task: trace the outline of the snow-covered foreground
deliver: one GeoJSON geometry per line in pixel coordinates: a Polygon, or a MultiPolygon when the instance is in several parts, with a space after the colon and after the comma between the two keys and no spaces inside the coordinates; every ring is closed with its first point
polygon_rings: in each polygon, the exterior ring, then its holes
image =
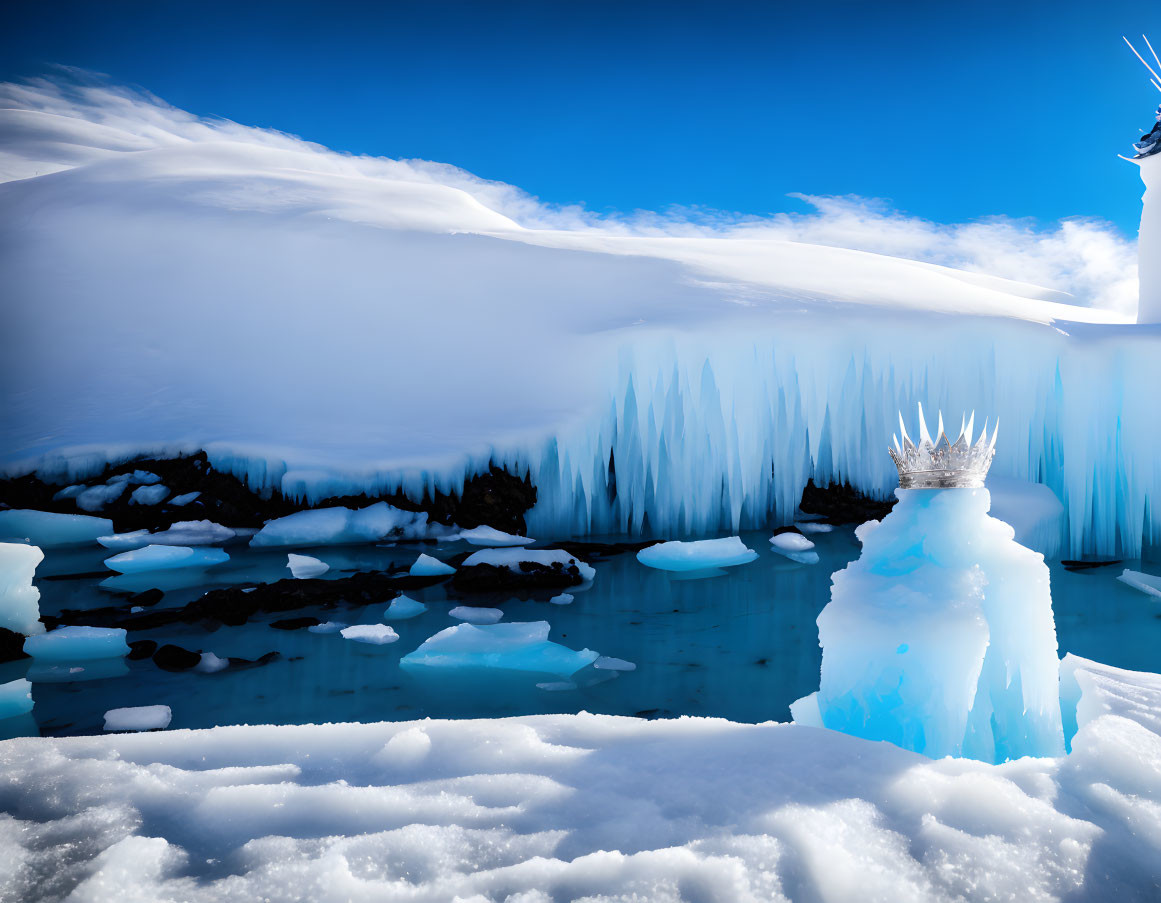
{"type": "Polygon", "coordinates": [[[1071,756],[992,766],[966,760],[929,760],[893,746],[797,725],[745,725],[707,718],[652,721],[582,714],[487,720],[218,729],[54,740],[18,739],[0,744],[0,899],[27,900],[424,900],[697,900],[712,901],[1155,900],[1161,891],[1161,677],[1106,668],[1071,656],[1065,663],[1065,695],[1082,690],[1071,756]]]}
{"type": "MultiPolygon", "coordinates": [[[[275,487],[293,497],[458,488],[492,460],[530,474],[540,499],[527,525],[545,534],[642,531],[671,535],[737,532],[775,518],[788,523],[807,480],[844,482],[884,495],[894,486],[894,473],[884,452],[898,409],[976,410],[1005,424],[993,473],[1046,482],[1065,504],[1071,553],[1139,554],[1144,534],[1161,538],[1161,467],[1149,464],[1161,442],[1153,394],[1161,332],[1101,308],[1064,302],[1092,299],[1118,279],[1131,281],[1131,255],[1063,241],[1054,269],[1088,268],[1063,286],[1089,298],[995,277],[996,267],[965,259],[964,269],[833,245],[835,238],[787,230],[778,221],[724,227],[632,224],[547,208],[510,186],[485,181],[445,165],[344,155],[271,131],[205,120],[129,92],[88,86],[0,86],[0,265],[12,314],[0,404],[10,414],[0,465],[9,473],[33,469],[70,483],[108,461],[138,453],[207,450],[215,466],[244,476],[256,488],[275,487]]],[[[1029,240],[1014,229],[995,245],[1018,264],[1029,240]]]]}

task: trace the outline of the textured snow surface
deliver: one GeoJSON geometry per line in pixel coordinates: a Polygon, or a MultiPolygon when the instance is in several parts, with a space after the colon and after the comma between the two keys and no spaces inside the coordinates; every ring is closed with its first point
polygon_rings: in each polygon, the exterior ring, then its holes
{"type": "Polygon", "coordinates": [[[191,903],[258,900],[364,903],[397,899],[422,901],[693,900],[722,903],[792,900],[804,903],[990,901],[1153,901],[1161,878],[1161,691],[1155,675],[1138,675],[1080,661],[1074,673],[1085,682],[1080,729],[1067,758],[1025,759],[998,767],[968,760],[930,760],[893,746],[795,725],[742,725],[714,719],[645,720],[581,714],[482,720],[281,727],[226,727],[207,731],[12,740],[0,745],[0,840],[7,866],[0,870],[0,898],[27,901],[124,899],[191,903]]]}
{"type": "Polygon", "coordinates": [[[114,532],[112,520],[84,515],[72,515],[23,509],[0,510],[0,539],[26,540],[32,544],[43,548],[94,543],[98,537],[114,532]]]}
{"type": "Polygon", "coordinates": [[[757,558],[757,553],[747,548],[738,536],[717,539],[690,541],[670,541],[659,543],[638,551],[636,558],[643,564],[658,569],[674,571],[687,571],[739,565],[751,562],[757,558]]]}
{"type": "MultiPolygon", "coordinates": [[[[942,490],[897,490],[898,503],[882,521],[865,523],[855,531],[863,547],[859,558],[832,576],[831,599],[817,619],[823,655],[821,685],[816,698],[823,725],[869,739],[886,740],[929,756],[962,755],[990,762],[1030,755],[1053,755],[1063,750],[1056,633],[1050,593],[1050,575],[1041,555],[1015,543],[1011,526],[987,515],[990,500],[988,489],[950,489],[942,490]]],[[[809,720],[799,709],[793,709],[796,720],[809,720]]]]}
{"type": "Polygon", "coordinates": [[[45,627],[39,620],[40,615],[39,608],[40,590],[33,585],[36,567],[45,558],[40,547],[14,543],[0,543],[0,628],[27,635],[42,633],[45,627]]]}
{"type": "Polygon", "coordinates": [[[113,556],[103,561],[109,568],[123,574],[180,568],[203,568],[223,563],[229,560],[229,555],[224,550],[213,548],[195,548],[180,546],[152,544],[113,556]]]}
{"type": "Polygon", "coordinates": [[[126,640],[126,629],[68,625],[51,631],[27,638],[24,643],[24,652],[40,662],[51,663],[85,661],[115,658],[128,654],[129,650],[126,640]]]}
{"type": "Polygon", "coordinates": [[[1158,329],[1127,327],[1105,312],[1044,300],[1061,294],[948,267],[741,231],[677,234],[554,214],[510,186],[485,182],[451,167],[340,155],[285,135],[192,117],[139,97],[96,89],[72,92],[43,85],[2,90],[6,182],[0,186],[0,258],[7,303],[22,311],[29,333],[52,332],[54,342],[35,342],[11,329],[2,349],[12,375],[0,387],[10,426],[0,462],[10,472],[38,468],[64,485],[135,452],[172,453],[205,447],[214,466],[296,497],[460,490],[465,476],[498,464],[531,476],[539,495],[527,529],[541,535],[642,532],[668,536],[723,534],[791,519],[806,480],[841,481],[883,496],[896,484],[885,449],[896,410],[926,405],[998,416],[1006,426],[992,473],[1027,480],[1041,476],[1065,505],[1070,551],[1139,552],[1143,528],[1161,538],[1161,470],[1141,465],[1161,444],[1153,382],[1161,340],[1158,329]],[[151,405],[135,404],[140,385],[150,385],[151,405]],[[204,348],[213,345],[216,367],[204,367],[204,348]]]}

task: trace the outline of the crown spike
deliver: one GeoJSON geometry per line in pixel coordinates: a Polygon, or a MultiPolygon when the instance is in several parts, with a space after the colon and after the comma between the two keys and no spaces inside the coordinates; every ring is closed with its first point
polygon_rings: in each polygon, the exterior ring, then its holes
{"type": "Polygon", "coordinates": [[[924,443],[934,445],[932,441],[925,422],[923,411],[921,403],[918,403],[919,430],[920,432],[920,445],[922,446],[924,443]]]}
{"type": "Polygon", "coordinates": [[[932,442],[920,404],[918,408],[920,443],[917,447],[907,434],[905,425],[900,413],[900,432],[904,438],[901,443],[898,435],[891,436],[895,446],[887,449],[898,470],[901,489],[922,489],[983,488],[986,475],[992,461],[998,433],[998,421],[989,435],[987,418],[975,445],[969,444],[974,432],[974,410],[968,419],[961,416],[961,431],[955,443],[951,444],[947,437],[942,412],[938,412],[938,444],[932,442]]]}
{"type": "Polygon", "coordinates": [[[938,412],[937,442],[947,443],[945,428],[941,408],[938,412]]]}

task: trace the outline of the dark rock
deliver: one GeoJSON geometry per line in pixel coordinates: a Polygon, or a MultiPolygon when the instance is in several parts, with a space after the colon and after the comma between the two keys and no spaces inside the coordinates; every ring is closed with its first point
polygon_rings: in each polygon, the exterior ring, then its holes
{"type": "Polygon", "coordinates": [[[555,543],[553,547],[563,549],[572,555],[588,562],[605,559],[627,553],[635,554],[642,549],[655,544],[657,540],[648,540],[635,542],[618,542],[610,543],[579,541],[567,541],[555,543]]]}
{"type": "Polygon", "coordinates": [[[275,629],[284,630],[295,630],[315,626],[322,623],[318,618],[310,616],[301,617],[279,620],[271,622],[270,626],[275,629]]]}
{"type": "MultiPolygon", "coordinates": [[[[252,490],[235,476],[215,470],[203,451],[193,455],[169,459],[142,458],[105,468],[103,472],[83,481],[87,486],[105,482],[120,474],[141,470],[156,474],[174,497],[196,491],[202,494],[187,506],[129,504],[129,489],[98,513],[113,520],[116,532],[165,528],[177,521],[207,518],[231,526],[261,526],[266,520],[284,516],[307,507],[345,506],[359,509],[382,500],[409,511],[427,511],[432,522],[469,528],[485,524],[507,532],[522,533],[526,527],[524,515],[536,502],[537,492],[528,474],[520,478],[492,464],[487,472],[467,479],[460,493],[426,495],[418,501],[399,493],[374,497],[363,495],[325,498],[307,506],[276,491],[263,494],[252,490]]],[[[74,499],[52,499],[63,485],[46,483],[32,474],[0,480],[0,507],[23,508],[64,513],[81,513],[74,499]]]]}
{"type": "Polygon", "coordinates": [[[45,616],[41,619],[49,629],[81,619],[89,626],[121,627],[131,631],[161,628],[175,623],[239,626],[258,614],[276,614],[308,608],[332,609],[341,606],[353,607],[390,602],[407,582],[405,570],[396,575],[392,572],[360,572],[347,577],[329,580],[288,578],[274,583],[257,585],[244,593],[242,586],[212,590],[182,608],[165,608],[133,613],[120,606],[81,610],[64,610],[57,616],[45,616]]]}
{"type": "Polygon", "coordinates": [[[28,657],[23,650],[23,645],[25,638],[22,634],[0,627],[0,663],[17,660],[28,657]]]}
{"type": "Polygon", "coordinates": [[[1121,564],[1123,560],[1117,559],[1111,560],[1062,560],[1061,563],[1065,568],[1071,571],[1080,571],[1121,564]]]}
{"type": "Polygon", "coordinates": [[[152,607],[162,600],[164,594],[161,589],[152,588],[133,595],[128,598],[125,603],[131,607],[152,607]]]}
{"type": "Polygon", "coordinates": [[[173,644],[167,644],[157,649],[153,656],[154,664],[164,670],[172,672],[186,671],[200,663],[201,653],[193,652],[173,644]]]}
{"type": "Polygon", "coordinates": [[[881,500],[865,495],[848,484],[833,484],[820,488],[810,479],[803,491],[799,507],[803,512],[820,515],[830,524],[837,525],[854,523],[859,524],[872,520],[881,520],[895,506],[896,498],[881,500]]]}
{"type": "Polygon", "coordinates": [[[484,592],[515,591],[539,589],[562,589],[580,584],[583,580],[578,567],[557,562],[547,565],[534,562],[521,562],[515,567],[504,567],[487,564],[474,565],[470,567],[459,567],[452,578],[452,586],[460,592],[484,592]]]}
{"type": "Polygon", "coordinates": [[[230,668],[236,670],[259,667],[269,663],[280,658],[280,653],[276,651],[271,651],[261,656],[256,660],[250,660],[241,658],[231,657],[228,659],[230,668]]]}
{"type": "Polygon", "coordinates": [[[153,640],[140,640],[129,643],[130,652],[127,657],[131,660],[144,660],[152,657],[157,650],[158,646],[157,642],[153,640]]]}

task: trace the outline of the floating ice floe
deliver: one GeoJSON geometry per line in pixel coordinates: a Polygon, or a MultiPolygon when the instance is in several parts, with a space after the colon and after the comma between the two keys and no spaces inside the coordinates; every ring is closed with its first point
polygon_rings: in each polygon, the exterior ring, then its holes
{"type": "Polygon", "coordinates": [[[566,678],[595,661],[599,653],[586,649],[577,651],[548,640],[550,626],[547,621],[502,623],[483,625],[464,623],[446,628],[428,639],[417,649],[402,658],[400,664],[405,667],[427,667],[452,669],[484,668],[552,674],[566,678]]]}
{"type": "Polygon", "coordinates": [[[1117,576],[1118,580],[1142,592],[1161,599],[1161,577],[1129,569],[1124,569],[1121,575],[1117,576]]]}
{"type": "Polygon", "coordinates": [[[505,533],[486,525],[483,525],[459,532],[459,537],[472,545],[497,547],[516,546],[523,546],[531,544],[536,541],[527,537],[505,533]]]}
{"type": "Polygon", "coordinates": [[[174,506],[184,506],[195,500],[201,495],[201,491],[194,491],[176,496],[169,500],[169,505],[174,506]]]}
{"type": "Polygon", "coordinates": [[[186,521],[174,523],[166,530],[152,533],[147,530],[141,530],[98,537],[97,541],[106,548],[115,549],[133,549],[148,545],[164,545],[187,546],[212,545],[228,541],[237,535],[237,531],[208,520],[186,521]]]}
{"type": "Polygon", "coordinates": [[[595,579],[596,572],[593,567],[562,550],[557,549],[539,550],[531,550],[523,548],[490,548],[475,552],[465,559],[460,567],[467,568],[484,564],[515,570],[520,570],[521,563],[530,563],[549,567],[558,564],[566,569],[575,565],[584,581],[595,579]]]}
{"type": "Polygon", "coordinates": [[[153,705],[112,709],[106,712],[104,718],[104,731],[145,731],[167,728],[172,719],[171,707],[164,705],[153,705]]]}
{"type": "Polygon", "coordinates": [[[79,494],[85,490],[86,486],[83,484],[75,484],[66,487],[56,492],[53,496],[54,501],[76,498],[79,494]]]}
{"type": "Polygon", "coordinates": [[[218,656],[211,652],[203,652],[199,661],[195,666],[193,670],[203,673],[215,673],[229,667],[229,661],[218,656]]]}
{"type": "Polygon", "coordinates": [[[150,544],[142,548],[121,553],[105,560],[104,564],[113,570],[123,574],[132,574],[150,571],[184,568],[203,568],[223,563],[229,560],[229,555],[224,550],[213,548],[195,548],[180,546],[150,544]]]}
{"type": "Polygon", "coordinates": [[[488,607],[462,606],[456,606],[449,611],[450,616],[459,620],[475,624],[494,624],[502,619],[503,613],[501,609],[488,607]]]}
{"type": "Polygon", "coordinates": [[[444,576],[454,574],[455,568],[429,555],[421,553],[408,572],[412,576],[444,576]]]}
{"type": "Polygon", "coordinates": [[[786,532],[772,536],[769,540],[772,550],[796,562],[808,564],[813,564],[819,561],[818,553],[814,550],[815,544],[804,536],[793,532],[786,532]]]}
{"type": "Polygon", "coordinates": [[[293,553],[289,553],[287,566],[291,571],[293,577],[297,579],[305,579],[319,576],[329,571],[330,566],[317,558],[293,553]]]}
{"type": "Polygon", "coordinates": [[[340,632],[348,626],[345,623],[332,621],[327,621],[307,628],[308,632],[318,634],[328,634],[340,632]]]}
{"type": "Polygon", "coordinates": [[[627,672],[636,670],[636,664],[619,658],[604,656],[599,656],[593,664],[594,669],[603,670],[627,672]]]}
{"type": "Polygon", "coordinates": [[[636,556],[639,562],[649,567],[670,571],[691,571],[734,566],[748,563],[758,558],[757,553],[749,549],[738,536],[707,540],[662,542],[640,550],[636,556]]]}
{"type": "Polygon", "coordinates": [[[834,528],[832,525],[826,523],[809,521],[798,522],[796,521],[794,526],[804,534],[814,533],[817,534],[833,532],[834,528]]]}
{"type": "Polygon", "coordinates": [[[32,583],[37,565],[43,560],[44,556],[40,548],[34,545],[0,542],[0,627],[25,635],[44,633],[44,627],[40,620],[39,604],[40,592],[32,583]]]}
{"type": "Polygon", "coordinates": [[[31,711],[34,703],[31,695],[32,683],[24,678],[13,680],[0,685],[0,719],[21,715],[31,711]]]}
{"type": "Polygon", "coordinates": [[[393,600],[384,613],[384,618],[390,620],[403,620],[413,618],[427,611],[427,606],[423,603],[406,596],[402,595],[393,600]]]}
{"type": "Polygon", "coordinates": [[[78,662],[124,656],[130,651],[126,641],[126,630],[122,628],[112,628],[85,626],[63,626],[49,632],[29,637],[24,642],[23,649],[25,653],[40,662],[48,663],[59,662],[78,662]]]}
{"type": "Polygon", "coordinates": [[[25,509],[0,510],[0,539],[25,540],[34,545],[44,548],[93,543],[99,536],[113,533],[113,523],[110,519],[81,515],[65,514],[25,509]]]}
{"type": "Polygon", "coordinates": [[[131,493],[129,501],[130,505],[156,505],[163,501],[169,494],[169,489],[162,484],[155,484],[153,485],[143,485],[138,487],[131,493]]]}
{"type": "Polygon", "coordinates": [[[407,511],[393,507],[385,502],[381,502],[359,509],[332,507],[301,511],[267,522],[251,540],[251,546],[304,546],[370,543],[390,538],[423,539],[430,533],[426,513],[407,511]]]}
{"type": "Polygon", "coordinates": [[[93,512],[101,510],[110,503],[118,499],[124,492],[127,486],[127,481],[122,480],[88,487],[76,496],[77,506],[83,510],[93,512]]]}
{"type": "Polygon", "coordinates": [[[562,593],[552,597],[547,601],[551,604],[560,605],[567,605],[572,603],[575,599],[574,595],[567,593],[562,593]]]}
{"type": "Polygon", "coordinates": [[[400,638],[391,626],[380,624],[362,624],[343,628],[339,632],[343,638],[362,643],[374,645],[383,645],[395,642],[400,638]]]}

